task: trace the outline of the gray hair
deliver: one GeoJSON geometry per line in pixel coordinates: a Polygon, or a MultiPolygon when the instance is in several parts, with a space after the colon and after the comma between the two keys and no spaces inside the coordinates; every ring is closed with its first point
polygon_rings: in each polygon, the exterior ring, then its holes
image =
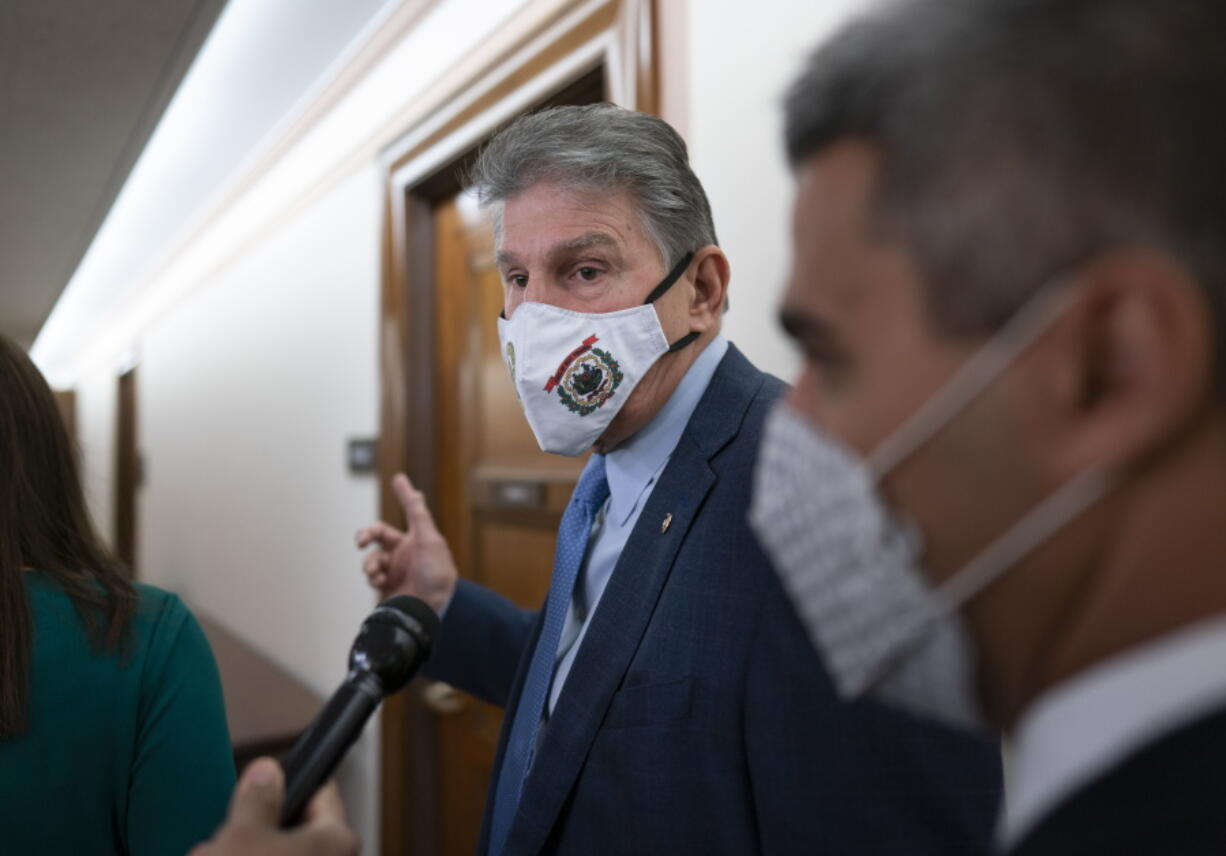
{"type": "Polygon", "coordinates": [[[1226,331],[1226,126],[1220,115],[1226,95],[1226,3],[1216,0],[908,0],[892,3],[857,21],[816,51],[786,97],[786,144],[794,167],[838,140],[863,139],[877,147],[883,158],[876,205],[880,227],[902,239],[918,260],[934,325],[949,335],[980,335],[999,327],[1045,280],[1097,252],[1127,245],[1159,248],[1174,254],[1206,288],[1219,331],[1226,331]]]}
{"type": "Polygon", "coordinates": [[[666,270],[679,262],[687,253],[717,242],[708,198],[689,164],[685,142],[673,128],[658,118],[607,104],[548,108],[519,118],[487,143],[472,168],[469,181],[482,205],[493,209],[496,233],[500,240],[502,204],[540,181],[555,181],[583,193],[629,192],[639,208],[645,231],[657,247],[666,270]]]}

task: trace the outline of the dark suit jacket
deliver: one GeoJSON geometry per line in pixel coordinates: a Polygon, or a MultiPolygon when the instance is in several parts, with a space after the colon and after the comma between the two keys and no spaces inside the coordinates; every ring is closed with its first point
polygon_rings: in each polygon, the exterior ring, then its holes
{"type": "MultiPolygon", "coordinates": [[[[537,752],[505,853],[632,854],[937,854],[982,853],[989,847],[1000,791],[999,749],[870,705],[840,703],[795,613],[746,522],[756,452],[766,412],[786,388],[729,348],[660,478],[606,587],[537,752]],[[671,526],[660,532],[664,515],[672,514],[671,526]]],[[[448,609],[430,674],[508,709],[492,781],[496,778],[524,676],[541,624],[540,618],[471,583],[462,582],[448,609]]],[[[490,808],[488,804],[480,851],[486,851],[490,808]]]]}
{"type": "Polygon", "coordinates": [[[1175,856],[1219,856],[1226,853],[1226,747],[1226,711],[1219,711],[1151,743],[1075,793],[1046,817],[1009,852],[1014,856],[1175,856]]]}

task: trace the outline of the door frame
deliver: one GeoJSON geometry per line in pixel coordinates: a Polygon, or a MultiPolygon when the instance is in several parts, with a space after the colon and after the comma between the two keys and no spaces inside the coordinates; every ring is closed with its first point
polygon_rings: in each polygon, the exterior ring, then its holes
{"type": "MultiPolygon", "coordinates": [[[[454,169],[500,126],[600,67],[610,100],[627,108],[659,113],[658,0],[570,0],[472,73],[448,85],[450,91],[436,92],[442,106],[411,124],[380,156],[384,178],[382,266],[379,330],[380,427],[379,502],[381,520],[403,526],[403,513],[389,486],[393,473],[405,471],[430,500],[437,494],[436,432],[432,416],[435,397],[434,202],[455,191],[454,169]]],[[[434,717],[414,687],[385,701],[381,718],[381,837],[384,856],[436,854],[439,840],[434,717]]]]}

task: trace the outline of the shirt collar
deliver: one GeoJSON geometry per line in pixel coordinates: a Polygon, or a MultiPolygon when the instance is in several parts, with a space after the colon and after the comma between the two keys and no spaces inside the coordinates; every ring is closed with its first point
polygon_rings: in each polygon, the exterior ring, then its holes
{"type": "Polygon", "coordinates": [[[1208,619],[1119,654],[1089,668],[1041,695],[1020,719],[1012,745],[1006,806],[999,832],[1002,843],[1010,846],[1020,841],[1045,815],[1076,791],[1152,741],[1198,719],[1226,703],[1226,674],[1220,667],[1226,659],[1226,616],[1208,619]]]}
{"type": "Polygon", "coordinates": [[[610,490],[608,516],[618,525],[624,525],[635,511],[643,491],[653,482],[673,451],[728,348],[728,341],[721,335],[717,335],[696,359],[666,403],[647,425],[606,455],[606,472],[610,490]]]}

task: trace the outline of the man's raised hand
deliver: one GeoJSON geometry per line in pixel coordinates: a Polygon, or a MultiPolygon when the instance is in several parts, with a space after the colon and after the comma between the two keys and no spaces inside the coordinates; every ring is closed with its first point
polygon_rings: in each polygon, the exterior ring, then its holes
{"type": "Polygon", "coordinates": [[[376,547],[363,560],[363,570],[370,585],[386,598],[398,594],[409,594],[420,598],[439,613],[448,602],[455,589],[458,573],[448,545],[439,532],[422,493],[416,489],[405,474],[397,474],[391,481],[393,492],[403,508],[409,529],[404,532],[384,522],[377,522],[358,531],[356,538],[358,547],[362,549],[372,545],[376,547]]]}

